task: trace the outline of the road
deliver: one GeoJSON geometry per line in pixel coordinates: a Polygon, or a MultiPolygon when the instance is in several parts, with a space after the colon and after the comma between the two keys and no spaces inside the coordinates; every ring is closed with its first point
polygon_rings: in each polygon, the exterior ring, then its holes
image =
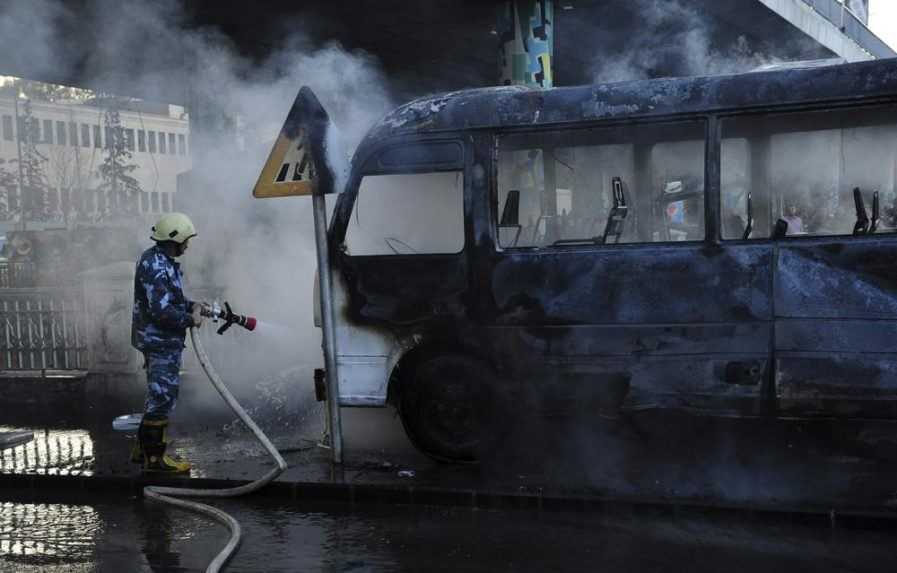
{"type": "MultiPolygon", "coordinates": [[[[232,572],[361,571],[543,572],[548,571],[657,572],[749,572],[892,571],[897,555],[897,526],[870,531],[796,523],[768,516],[753,518],[647,508],[616,513],[500,511],[418,506],[292,503],[256,498],[215,503],[238,518],[244,527],[244,542],[228,569],[232,572]]],[[[47,572],[178,572],[201,571],[226,540],[226,531],[203,518],[134,497],[112,496],[80,499],[77,504],[31,498],[25,501],[5,491],[0,508],[0,571],[28,573],[47,572]]]]}

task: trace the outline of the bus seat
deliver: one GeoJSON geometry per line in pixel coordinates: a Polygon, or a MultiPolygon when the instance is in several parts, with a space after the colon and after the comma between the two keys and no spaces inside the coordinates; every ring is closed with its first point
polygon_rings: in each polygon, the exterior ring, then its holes
{"type": "Polygon", "coordinates": [[[628,214],[628,208],[622,181],[621,177],[614,177],[612,181],[613,206],[608,215],[607,221],[601,241],[602,244],[608,244],[608,239],[613,238],[613,243],[618,243],[623,231],[624,222],[628,214]]]}

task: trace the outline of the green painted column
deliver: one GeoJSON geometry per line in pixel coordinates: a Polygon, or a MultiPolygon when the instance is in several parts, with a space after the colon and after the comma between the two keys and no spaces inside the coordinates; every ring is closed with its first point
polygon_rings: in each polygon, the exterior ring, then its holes
{"type": "Polygon", "coordinates": [[[499,7],[497,29],[500,45],[500,77],[502,85],[524,85],[548,88],[553,87],[554,27],[554,0],[509,0],[499,7]]]}

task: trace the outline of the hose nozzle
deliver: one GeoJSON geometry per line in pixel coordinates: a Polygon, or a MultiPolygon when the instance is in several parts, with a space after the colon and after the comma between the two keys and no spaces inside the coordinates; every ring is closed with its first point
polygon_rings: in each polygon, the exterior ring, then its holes
{"type": "Polygon", "coordinates": [[[224,302],[225,309],[223,310],[216,300],[202,312],[205,315],[211,317],[214,323],[218,323],[219,320],[223,320],[224,324],[218,328],[217,333],[222,336],[234,323],[252,332],[256,328],[257,322],[256,318],[251,316],[241,315],[234,313],[228,302],[224,302]]]}

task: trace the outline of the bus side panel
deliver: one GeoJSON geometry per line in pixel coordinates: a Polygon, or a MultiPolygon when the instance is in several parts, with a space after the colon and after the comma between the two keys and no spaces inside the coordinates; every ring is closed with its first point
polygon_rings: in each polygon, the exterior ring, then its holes
{"type": "Polygon", "coordinates": [[[713,412],[723,415],[755,415],[759,406],[769,353],[770,333],[768,323],[755,322],[745,324],[586,326],[528,328],[500,327],[489,329],[488,337],[495,354],[510,359],[503,367],[515,372],[530,387],[538,387],[546,413],[557,412],[591,400],[596,409],[609,412],[616,408],[635,410],[652,407],[675,408],[713,412]]]}
{"type": "Polygon", "coordinates": [[[698,245],[646,246],[548,252],[500,253],[491,279],[495,316],[487,337],[494,353],[508,371],[521,380],[541,404],[594,402],[596,409],[617,408],[676,407],[727,415],[755,415],[764,407],[771,337],[771,247],[742,245],[725,250],[698,245]]]}
{"type": "Polygon", "coordinates": [[[777,262],[776,291],[776,391],[782,416],[810,416],[819,415],[854,418],[897,418],[897,272],[897,241],[892,238],[840,238],[835,239],[804,241],[781,245],[777,262]]]}

